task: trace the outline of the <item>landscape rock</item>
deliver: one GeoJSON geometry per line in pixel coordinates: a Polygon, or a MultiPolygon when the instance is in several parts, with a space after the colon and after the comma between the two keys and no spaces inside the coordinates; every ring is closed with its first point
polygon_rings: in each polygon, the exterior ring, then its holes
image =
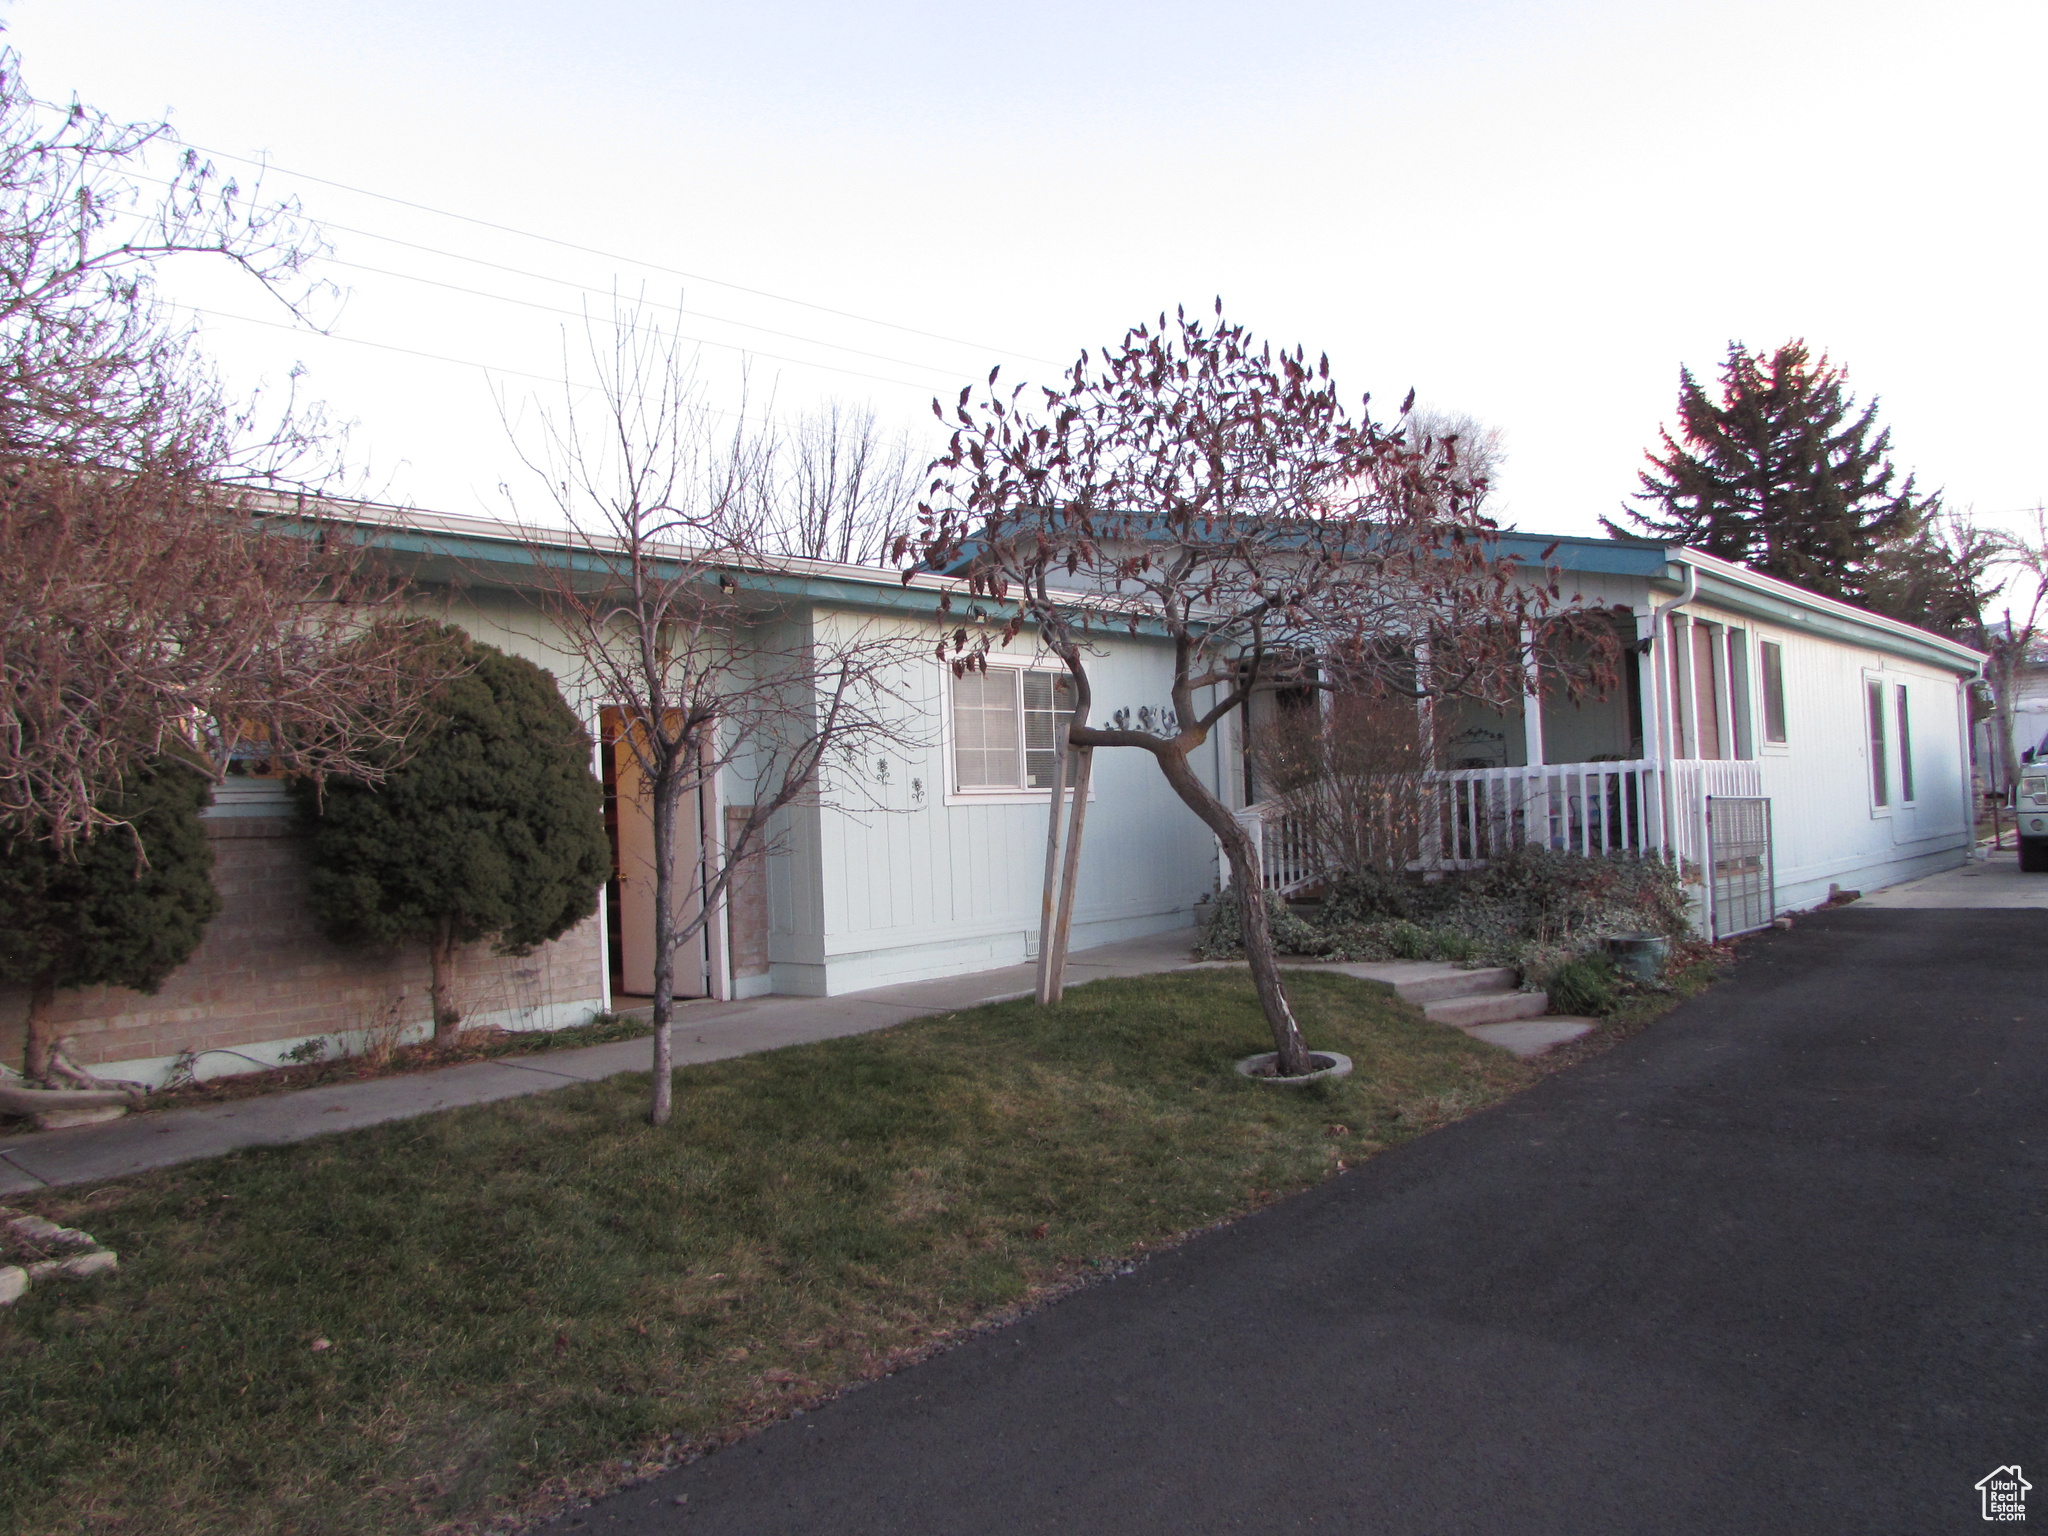
{"type": "Polygon", "coordinates": [[[45,1111],[34,1116],[35,1123],[39,1130],[52,1131],[102,1123],[123,1117],[128,1112],[125,1105],[105,1105],[93,1107],[45,1111]]]}
{"type": "Polygon", "coordinates": [[[0,1306],[9,1305],[26,1292],[29,1287],[29,1277],[26,1271],[18,1266],[0,1266],[0,1306]]]}
{"type": "Polygon", "coordinates": [[[87,1249],[96,1245],[91,1235],[81,1231],[61,1226],[44,1218],[30,1214],[21,1214],[6,1220],[7,1229],[18,1239],[42,1249],[87,1249]]]}
{"type": "Polygon", "coordinates": [[[88,1252],[76,1254],[60,1259],[50,1259],[27,1266],[28,1281],[39,1282],[60,1278],[80,1279],[115,1271],[118,1267],[118,1256],[114,1251],[96,1248],[88,1252]]]}

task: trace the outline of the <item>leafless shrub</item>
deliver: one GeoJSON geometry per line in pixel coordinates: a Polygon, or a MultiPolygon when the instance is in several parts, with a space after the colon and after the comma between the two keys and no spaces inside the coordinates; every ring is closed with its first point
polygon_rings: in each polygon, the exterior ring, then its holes
{"type": "Polygon", "coordinates": [[[1430,737],[1432,717],[1407,698],[1336,694],[1317,707],[1281,710],[1270,728],[1254,736],[1247,746],[1260,782],[1272,786],[1294,822],[1314,844],[1325,867],[1339,872],[1401,871],[1420,856],[1436,815],[1437,797],[1429,776],[1437,755],[1430,737]]]}

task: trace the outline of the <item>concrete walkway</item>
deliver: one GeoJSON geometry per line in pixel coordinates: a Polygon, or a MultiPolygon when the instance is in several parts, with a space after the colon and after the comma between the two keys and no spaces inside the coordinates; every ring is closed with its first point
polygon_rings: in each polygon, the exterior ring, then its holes
{"type": "Polygon", "coordinates": [[[1988,859],[1869,893],[1859,904],[1881,909],[2048,909],[2048,874],[2026,874],[2019,871],[2016,851],[1993,852],[1988,859]]]}
{"type": "MultiPolygon", "coordinates": [[[[260,1145],[276,1145],[467,1105],[486,1103],[648,1069],[651,1046],[645,1038],[268,1095],[203,1107],[144,1114],[101,1125],[0,1137],[0,1195],[111,1178],[260,1145]]],[[[1035,963],[884,988],[829,999],[774,997],[727,1003],[690,1003],[680,1006],[675,1024],[674,1057],[680,1066],[885,1028],[915,1018],[1030,995],[1035,985],[1035,963]]],[[[1067,984],[1189,968],[1196,932],[1186,929],[1075,953],[1069,958],[1067,984]]]]}

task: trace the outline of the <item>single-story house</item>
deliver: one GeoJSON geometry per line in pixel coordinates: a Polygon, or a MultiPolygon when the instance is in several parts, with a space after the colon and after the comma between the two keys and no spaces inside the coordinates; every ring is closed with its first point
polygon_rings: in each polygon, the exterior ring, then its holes
{"type": "MultiPolygon", "coordinates": [[[[1608,610],[1626,643],[1623,673],[1606,697],[1573,702],[1534,686],[1520,710],[1461,709],[1441,732],[1443,816],[1431,858],[1448,864],[1484,858],[1507,839],[1679,858],[1701,889],[1701,924],[1727,934],[1825,899],[1831,886],[1871,889],[1962,862],[1971,847],[1966,687],[1981,659],[1965,647],[1676,545],[1507,534],[1504,549],[1534,563],[1545,547],[1586,602],[1608,610]]],[[[1037,951],[1057,668],[1026,637],[993,653],[987,673],[958,678],[921,642],[901,681],[922,722],[895,750],[837,770],[862,776],[860,803],[797,807],[678,969],[678,993],[719,1000],[779,993],[822,996],[1018,963],[1037,951]]],[[[60,998],[60,1026],[76,1058],[107,1075],[160,1080],[180,1069],[206,1076],[270,1065],[312,1041],[416,1037],[427,1020],[425,953],[341,951],[318,936],[303,906],[304,855],[278,781],[241,775],[222,785],[208,814],[224,908],[194,957],[154,997],[99,987],[60,998]]],[[[524,958],[465,951],[459,980],[470,1021],[513,1028],[561,1027],[651,988],[647,811],[634,800],[630,754],[599,746],[616,870],[594,918],[524,958]]],[[[1220,882],[1217,846],[1143,753],[1097,753],[1072,948],[1178,929],[1220,882]]],[[[552,670],[601,743],[606,715],[539,603],[528,534],[493,520],[358,505],[340,509],[408,571],[418,607],[552,670]]],[[[862,623],[933,641],[950,578],[794,560],[773,573],[774,623],[816,627],[862,623]]],[[[1267,883],[1287,888],[1312,878],[1243,757],[1255,707],[1204,748],[1202,773],[1265,839],[1267,883]]],[[[1142,630],[1105,630],[1092,674],[1099,717],[1166,704],[1171,648],[1142,630]]],[[[751,791],[735,769],[705,794],[697,826],[712,841],[751,791]]],[[[26,995],[0,993],[0,1056],[18,1052],[26,995]]]]}

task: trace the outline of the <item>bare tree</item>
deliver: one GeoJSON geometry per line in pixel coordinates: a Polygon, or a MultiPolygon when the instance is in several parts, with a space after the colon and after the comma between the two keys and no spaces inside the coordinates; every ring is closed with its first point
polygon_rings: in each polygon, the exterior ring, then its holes
{"type": "Polygon", "coordinates": [[[908,530],[914,512],[922,460],[914,459],[909,434],[885,435],[871,406],[850,406],[835,399],[799,416],[788,430],[770,435],[772,446],[763,489],[767,504],[764,530],[767,546],[775,553],[860,565],[883,564],[895,539],[908,530]]]}
{"type": "Polygon", "coordinates": [[[705,927],[746,859],[762,850],[783,811],[827,795],[827,765],[909,739],[917,728],[895,687],[912,642],[861,625],[814,622],[807,603],[787,596],[768,480],[774,462],[767,438],[742,411],[735,425],[722,426],[693,373],[691,355],[675,337],[628,309],[588,336],[600,386],[593,392],[569,391],[519,452],[540,479],[577,555],[564,561],[559,533],[535,531],[529,539],[546,606],[582,669],[585,695],[617,711],[651,806],[654,877],[653,1124],[671,1117],[674,952],[705,927]],[[727,773],[751,781],[750,805],[717,839],[704,839],[701,867],[686,881],[676,859],[685,804],[727,773]]]}
{"type": "Polygon", "coordinates": [[[1998,621],[1979,624],[1975,641],[1988,655],[1984,673],[1992,696],[1993,735],[2005,788],[2018,784],[2021,766],[2016,720],[2024,671],[2042,652],[2048,620],[2048,509],[2036,508],[2032,514],[2032,526],[2015,533],[1993,535],[1996,548],[1987,560],[1992,570],[2006,576],[2005,602],[1998,621]]]}
{"type": "Polygon", "coordinates": [[[119,821],[104,808],[125,776],[164,754],[215,777],[246,733],[262,733],[272,756],[306,773],[377,771],[359,748],[404,734],[420,689],[375,622],[393,591],[301,496],[273,494],[288,475],[320,467],[325,449],[317,417],[253,400],[233,406],[185,327],[170,323],[154,282],[163,263],[192,256],[232,266],[297,314],[317,296],[305,273],[322,244],[295,204],[248,195],[152,123],[123,124],[79,105],[49,110],[27,93],[12,50],[0,52],[0,561],[0,828],[68,847],[119,821]],[[168,158],[168,190],[144,192],[156,161],[168,158]]]}
{"type": "MultiPolygon", "coordinates": [[[[1101,746],[1149,752],[1175,792],[1221,842],[1240,901],[1252,978],[1275,1038],[1277,1071],[1300,1076],[1313,1068],[1287,999],[1270,932],[1252,838],[1193,765],[1192,753],[1255,689],[1277,683],[1381,699],[1473,695],[1501,702],[1520,695],[1529,661],[1522,635],[1559,603],[1554,578],[1533,579],[1501,552],[1446,459],[1342,405],[1326,365],[1257,345],[1243,328],[1220,319],[1211,328],[1187,316],[1132,330],[1094,365],[1085,354],[1032,410],[1021,386],[1005,396],[964,391],[916,533],[900,542],[898,556],[934,570],[963,570],[975,595],[1008,610],[997,637],[956,630],[947,647],[956,668],[985,665],[986,649],[1028,629],[1066,664],[1076,700],[1068,737],[1078,804],[1084,804],[1090,753],[1101,746]],[[1168,697],[1106,725],[1091,723],[1093,635],[1106,623],[1161,632],[1174,648],[1168,697]]],[[[1532,627],[1560,643],[1572,624],[1532,627]]]]}
{"type": "Polygon", "coordinates": [[[1503,429],[1486,424],[1470,414],[1424,404],[1405,413],[1400,428],[1409,448],[1433,460],[1470,512],[1484,512],[1507,456],[1503,429]]]}

